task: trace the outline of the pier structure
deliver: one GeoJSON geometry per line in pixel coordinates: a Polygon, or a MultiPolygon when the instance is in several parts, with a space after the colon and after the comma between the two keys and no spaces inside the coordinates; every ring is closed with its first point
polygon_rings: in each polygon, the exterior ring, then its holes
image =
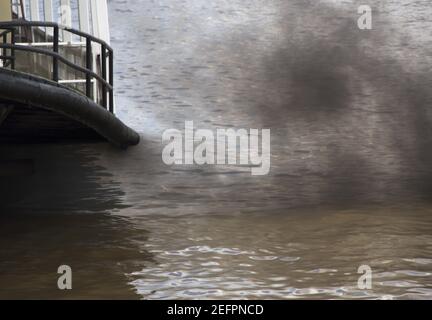
{"type": "Polygon", "coordinates": [[[117,145],[124,147],[139,143],[139,135],[115,117],[114,84],[114,53],[109,42],[108,10],[106,0],[26,0],[0,0],[1,11],[0,24],[0,141],[34,140],[45,141],[103,138],[117,145]]]}

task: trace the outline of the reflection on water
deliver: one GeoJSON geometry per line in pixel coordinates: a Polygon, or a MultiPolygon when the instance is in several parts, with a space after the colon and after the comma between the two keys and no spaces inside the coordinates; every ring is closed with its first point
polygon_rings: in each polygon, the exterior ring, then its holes
{"type": "Polygon", "coordinates": [[[178,219],[146,217],[138,219],[153,231],[146,247],[157,257],[158,263],[153,263],[132,274],[136,279],[133,283],[144,298],[154,299],[197,298],[271,298],[275,299],[307,297],[320,298],[373,298],[382,297],[419,298],[432,296],[432,259],[418,259],[429,256],[432,245],[430,211],[415,212],[394,210],[388,211],[353,212],[348,210],[335,212],[285,212],[281,214],[266,214],[211,216],[178,219]],[[357,267],[366,263],[374,270],[373,290],[361,290],[357,288],[357,267]],[[174,240],[167,243],[166,239],[174,240]]]}
{"type": "Polygon", "coordinates": [[[432,298],[432,263],[431,168],[432,150],[430,49],[431,33],[420,32],[431,27],[430,18],[432,14],[428,0],[411,2],[402,7],[399,1],[376,2],[375,30],[360,33],[356,28],[358,1],[316,1],[284,0],[224,1],[184,0],[180,1],[110,0],[113,45],[116,51],[117,115],[144,135],[138,147],[121,152],[105,144],[9,147],[1,147],[0,159],[33,159],[35,174],[30,176],[1,177],[0,297],[38,297],[183,298],[311,298],[432,298]],[[246,168],[202,166],[165,166],[161,160],[161,132],[168,128],[182,129],[185,120],[193,120],[198,128],[236,127],[241,128],[270,128],[272,132],[272,167],[269,176],[253,177],[246,168]],[[56,291],[56,267],[69,262],[74,270],[74,289],[69,293],[56,291]],[[357,267],[369,264],[374,271],[373,290],[357,289],[357,267]]]}
{"type": "Polygon", "coordinates": [[[20,214],[13,211],[13,216],[9,215],[0,217],[1,225],[0,254],[2,259],[0,265],[1,274],[0,279],[1,287],[0,298],[5,299],[49,299],[79,298],[84,299],[133,299],[137,297],[132,287],[128,283],[131,279],[128,274],[151,259],[150,255],[134,245],[134,240],[145,241],[148,233],[143,229],[138,229],[125,219],[116,218],[106,214],[95,215],[72,212],[58,212],[50,214],[20,214]],[[70,265],[73,272],[73,288],[70,292],[60,291],[57,287],[57,280],[60,275],[56,272],[60,265],[70,265]]]}
{"type": "Polygon", "coordinates": [[[0,285],[0,298],[113,298],[124,299],[137,297],[133,289],[128,283],[131,279],[126,275],[152,260],[151,254],[134,243],[147,241],[148,233],[145,229],[131,223],[127,218],[116,216],[115,213],[126,207],[122,202],[123,193],[112,179],[111,175],[95,163],[95,153],[91,150],[98,145],[81,146],[77,145],[55,146],[33,146],[1,147],[1,157],[9,159],[31,159],[34,163],[34,174],[2,177],[0,181],[0,285]],[[64,292],[57,289],[58,267],[65,264],[72,267],[73,275],[73,291],[64,292]]]}

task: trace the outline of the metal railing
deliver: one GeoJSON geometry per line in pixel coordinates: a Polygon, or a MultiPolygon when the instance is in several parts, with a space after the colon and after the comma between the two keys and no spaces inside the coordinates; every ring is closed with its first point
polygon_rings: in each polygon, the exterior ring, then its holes
{"type": "Polygon", "coordinates": [[[3,67],[6,66],[15,69],[17,61],[16,51],[24,51],[47,56],[52,59],[52,75],[51,79],[57,83],[61,82],[59,78],[59,62],[64,64],[74,70],[85,74],[85,93],[87,97],[92,98],[92,82],[96,81],[100,84],[101,90],[101,99],[99,104],[112,113],[114,112],[113,75],[113,50],[106,42],[81,31],[51,22],[40,22],[21,20],[13,20],[15,21],[0,22],[0,30],[4,30],[0,33],[0,38],[4,43],[0,43],[1,54],[0,59],[3,63],[3,67]],[[68,60],[59,53],[59,31],[61,30],[85,39],[86,54],[85,55],[85,68],[75,63],[68,60]],[[53,31],[49,38],[52,50],[34,47],[30,42],[26,45],[16,43],[17,35],[22,34],[19,28],[25,28],[30,29],[35,27],[44,28],[52,28],[53,31]],[[93,44],[100,45],[101,61],[101,68],[100,75],[95,72],[93,66],[93,44]]]}

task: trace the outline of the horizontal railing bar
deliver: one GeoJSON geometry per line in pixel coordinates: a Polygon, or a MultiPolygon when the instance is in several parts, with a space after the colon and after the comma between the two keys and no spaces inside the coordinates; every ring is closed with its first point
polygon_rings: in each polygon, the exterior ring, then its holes
{"type": "Polygon", "coordinates": [[[27,26],[34,27],[47,27],[58,28],[69,32],[78,36],[84,37],[89,39],[95,42],[105,46],[110,52],[114,50],[104,41],[91,35],[81,31],[53,22],[34,21],[18,20],[11,21],[0,22],[0,29],[3,29],[12,27],[23,27],[27,26]]]}
{"type": "MultiPolygon", "coordinates": [[[[76,79],[72,80],[59,80],[59,83],[66,83],[64,84],[73,83],[86,83],[86,79],[76,79]]],[[[91,82],[93,82],[96,80],[92,79],[91,82]]]]}
{"type": "Polygon", "coordinates": [[[0,55],[0,59],[5,60],[15,60],[15,57],[13,56],[4,55],[0,55]]]}
{"type": "MultiPolygon", "coordinates": [[[[51,47],[54,45],[53,42],[29,42],[31,43],[25,42],[17,42],[16,45],[28,46],[32,46],[39,47],[37,46],[51,47]]],[[[58,46],[84,46],[87,44],[84,42],[59,42],[58,46]]]]}
{"type": "Polygon", "coordinates": [[[63,63],[76,70],[84,73],[89,75],[98,80],[109,90],[113,90],[113,88],[107,81],[97,74],[92,71],[74,64],[59,54],[49,51],[32,47],[6,44],[0,44],[0,48],[20,50],[30,52],[51,56],[56,58],[63,63]]]}

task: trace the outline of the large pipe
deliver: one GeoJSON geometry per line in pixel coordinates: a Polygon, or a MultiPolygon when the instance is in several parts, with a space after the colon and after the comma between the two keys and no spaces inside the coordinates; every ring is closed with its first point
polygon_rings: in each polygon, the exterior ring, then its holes
{"type": "Polygon", "coordinates": [[[0,69],[0,98],[21,103],[29,104],[33,106],[49,110],[58,113],[75,120],[93,129],[99,134],[118,147],[125,148],[139,143],[140,137],[135,131],[124,124],[112,114],[85,96],[71,90],[55,82],[46,79],[15,71],[0,69]]]}

